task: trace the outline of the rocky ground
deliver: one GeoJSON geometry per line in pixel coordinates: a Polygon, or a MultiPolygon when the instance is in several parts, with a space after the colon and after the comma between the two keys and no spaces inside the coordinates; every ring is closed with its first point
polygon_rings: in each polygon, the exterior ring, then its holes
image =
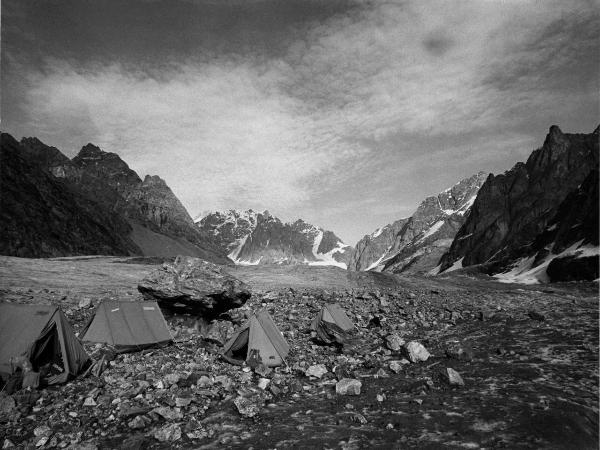
{"type": "MultiPolygon", "coordinates": [[[[93,345],[86,348],[93,357],[111,360],[98,377],[95,370],[63,386],[10,395],[0,394],[0,440],[5,448],[187,448],[598,448],[598,283],[574,283],[527,287],[459,276],[440,278],[415,278],[349,273],[336,268],[236,267],[230,271],[252,287],[254,294],[245,306],[231,313],[232,326],[222,328],[229,334],[252,311],[266,307],[292,348],[286,366],[268,371],[230,365],[219,358],[219,344],[198,337],[192,317],[167,316],[176,345],[117,356],[93,345]],[[360,344],[344,350],[318,345],[308,327],[324,302],[340,302],[359,329],[360,344]],[[419,343],[427,350],[411,362],[406,349],[419,343]],[[344,394],[339,379],[355,380],[344,394]]],[[[51,260],[0,258],[0,295],[1,301],[60,304],[76,330],[80,330],[101,299],[138,299],[137,282],[155,267],[138,260],[126,265],[120,258],[66,258],[51,260]]]]}

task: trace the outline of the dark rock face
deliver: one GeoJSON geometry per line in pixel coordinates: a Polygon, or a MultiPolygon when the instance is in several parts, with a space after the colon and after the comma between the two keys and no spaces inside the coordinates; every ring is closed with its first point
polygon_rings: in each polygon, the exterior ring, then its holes
{"type": "Polygon", "coordinates": [[[197,225],[206,235],[211,236],[212,241],[228,252],[228,257],[238,264],[296,264],[335,265],[345,268],[350,249],[334,233],[299,220],[293,223],[284,223],[266,211],[258,213],[251,210],[245,211],[231,211],[211,213],[197,221],[197,225]]]}
{"type": "MultiPolygon", "coordinates": [[[[132,229],[127,221],[112,211],[106,209],[74,188],[61,176],[56,177],[47,171],[46,167],[37,164],[35,152],[30,152],[8,134],[3,133],[1,137],[0,154],[0,193],[0,217],[2,221],[0,247],[0,254],[24,257],[48,257],[90,254],[121,255],[136,254],[140,250],[128,236],[132,229]]],[[[54,148],[49,154],[45,164],[51,164],[57,174],[65,174],[71,171],[70,161],[54,148]]]]}
{"type": "Polygon", "coordinates": [[[542,147],[532,153],[526,163],[519,163],[502,175],[490,176],[480,190],[467,220],[456,236],[449,251],[440,260],[442,271],[462,259],[462,267],[485,263],[488,273],[497,273],[511,266],[520,258],[538,254],[533,266],[539,264],[548,253],[558,254],[577,240],[586,239],[591,234],[596,235],[595,241],[597,246],[597,215],[598,203],[589,191],[584,193],[580,187],[587,189],[593,182],[584,183],[585,178],[598,168],[598,128],[592,134],[563,134],[557,126],[552,126],[542,147]],[[571,193],[572,197],[569,201],[564,202],[571,193]]]}
{"type": "Polygon", "coordinates": [[[435,196],[426,198],[411,217],[399,220],[378,230],[360,240],[351,256],[349,268],[353,270],[382,270],[396,273],[405,272],[426,272],[434,268],[443,254],[449,247],[455,234],[466,219],[470,207],[487,175],[481,172],[471,177],[462,180],[451,188],[435,196]]]}
{"type": "Polygon", "coordinates": [[[139,283],[138,288],[145,298],[157,301],[162,308],[193,313],[202,317],[207,320],[212,320],[228,310],[242,306],[251,296],[249,288],[246,284],[224,271],[222,267],[197,258],[182,256],[178,256],[173,264],[164,264],[161,268],[154,271],[139,283]]]}
{"type": "MultiPolygon", "coordinates": [[[[163,180],[156,176],[147,176],[143,181],[117,154],[106,152],[91,144],[84,146],[76,157],[71,160],[54,147],[50,147],[35,138],[24,138],[20,144],[15,144],[26,160],[51,176],[65,189],[94,205],[93,214],[99,217],[105,216],[117,225],[103,229],[103,233],[112,236],[112,240],[126,242],[125,246],[118,246],[109,251],[103,246],[97,247],[91,246],[87,253],[156,256],[164,257],[185,254],[199,257],[222,264],[231,264],[222,250],[210,243],[194,225],[188,213],[163,180]]],[[[65,250],[57,253],[49,252],[46,256],[66,256],[74,253],[65,250]]],[[[15,211],[14,221],[27,220],[20,212],[15,211]]],[[[67,223],[74,216],[62,215],[62,220],[67,223]]],[[[52,199],[46,199],[48,208],[53,209],[52,199]]],[[[71,237],[79,243],[85,236],[71,237]]],[[[62,236],[62,239],[69,240],[71,236],[62,236]]],[[[30,170],[23,166],[20,170],[30,170]]]]}

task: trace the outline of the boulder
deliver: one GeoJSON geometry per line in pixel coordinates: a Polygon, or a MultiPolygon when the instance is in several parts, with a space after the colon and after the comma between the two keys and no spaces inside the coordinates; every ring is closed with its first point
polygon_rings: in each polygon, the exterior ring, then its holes
{"type": "Polygon", "coordinates": [[[160,268],[152,272],[138,284],[138,290],[146,299],[157,301],[160,307],[178,312],[190,313],[211,320],[230,309],[237,308],[244,305],[251,295],[249,288],[246,284],[227,273],[222,267],[197,258],[185,256],[178,256],[172,264],[166,263],[160,268]]]}

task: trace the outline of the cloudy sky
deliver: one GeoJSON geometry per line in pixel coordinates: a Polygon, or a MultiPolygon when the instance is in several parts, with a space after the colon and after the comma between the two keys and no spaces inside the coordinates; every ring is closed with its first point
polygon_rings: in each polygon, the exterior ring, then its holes
{"type": "Polygon", "coordinates": [[[550,125],[557,124],[566,132],[590,132],[599,124],[598,97],[600,16],[598,2],[581,0],[365,1],[311,0],[44,0],[2,0],[1,128],[17,137],[34,136],[72,156],[88,141],[119,154],[139,175],[157,174],[165,179],[193,216],[206,209],[266,209],[285,220],[301,218],[331,230],[351,244],[383,224],[411,214],[420,201],[479,171],[502,173],[540,146],[550,125]]]}

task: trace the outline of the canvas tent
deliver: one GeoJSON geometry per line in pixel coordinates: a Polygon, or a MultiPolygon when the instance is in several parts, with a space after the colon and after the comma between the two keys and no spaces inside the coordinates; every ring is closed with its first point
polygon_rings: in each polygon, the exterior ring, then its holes
{"type": "Polygon", "coordinates": [[[14,360],[20,357],[27,358],[37,373],[44,366],[53,368],[42,381],[48,384],[64,383],[71,377],[75,376],[83,369],[89,358],[63,313],[58,307],[49,305],[27,305],[4,303],[0,303],[0,373],[11,374],[15,368],[14,360]]]}
{"type": "Polygon", "coordinates": [[[106,343],[112,345],[118,352],[128,352],[156,346],[169,344],[173,340],[163,315],[157,303],[151,301],[135,302],[104,301],[98,307],[94,315],[81,333],[82,340],[86,342],[106,343]]]}
{"type": "Polygon", "coordinates": [[[317,333],[318,338],[327,343],[337,342],[340,343],[346,338],[347,333],[355,329],[355,327],[339,304],[334,303],[324,305],[323,307],[313,321],[310,328],[317,333]]]}
{"type": "Polygon", "coordinates": [[[261,360],[263,364],[269,367],[279,366],[284,362],[285,358],[289,352],[289,345],[280,333],[268,312],[263,310],[252,316],[232,337],[224,346],[222,353],[227,360],[234,363],[242,363],[247,360],[254,352],[258,351],[261,360]]]}

